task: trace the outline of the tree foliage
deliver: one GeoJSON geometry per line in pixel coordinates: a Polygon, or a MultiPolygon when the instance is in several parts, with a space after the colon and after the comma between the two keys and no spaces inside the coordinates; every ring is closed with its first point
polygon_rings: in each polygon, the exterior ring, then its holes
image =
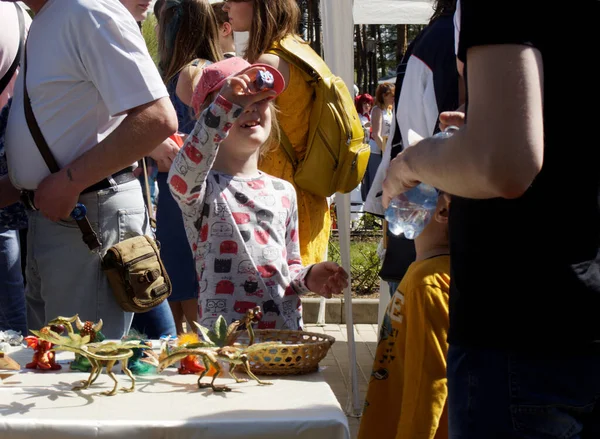
{"type": "MultiPolygon", "coordinates": [[[[359,88],[360,92],[374,94],[379,80],[391,78],[393,80],[397,66],[406,50],[408,45],[422,29],[424,25],[403,25],[355,25],[354,34],[354,55],[355,83],[359,88]]],[[[297,0],[302,12],[299,33],[319,54],[323,55],[321,10],[320,12],[320,0],[297,0]]]]}

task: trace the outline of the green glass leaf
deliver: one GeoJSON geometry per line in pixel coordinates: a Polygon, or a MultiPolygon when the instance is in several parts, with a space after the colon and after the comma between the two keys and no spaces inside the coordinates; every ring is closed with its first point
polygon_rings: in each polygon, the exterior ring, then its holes
{"type": "Polygon", "coordinates": [[[214,341],[217,346],[221,347],[225,346],[226,341],[227,337],[227,324],[225,319],[221,314],[218,318],[215,324],[214,330],[216,338],[214,341]]]}

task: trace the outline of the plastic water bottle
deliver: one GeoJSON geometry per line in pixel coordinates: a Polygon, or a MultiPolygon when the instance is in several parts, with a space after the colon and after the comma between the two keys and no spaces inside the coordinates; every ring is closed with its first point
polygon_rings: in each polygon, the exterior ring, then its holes
{"type": "Polygon", "coordinates": [[[438,196],[437,190],[433,187],[421,182],[418,186],[392,199],[385,213],[385,217],[387,221],[390,232],[396,235],[404,234],[407,239],[415,239],[424,229],[429,222],[434,213],[437,204],[438,196]]]}
{"type": "MultiPolygon", "coordinates": [[[[434,214],[438,199],[438,191],[433,187],[423,183],[420,184],[406,192],[397,196],[391,200],[389,205],[385,213],[385,218],[388,223],[388,227],[391,233],[397,236],[403,233],[407,239],[414,239],[420,235],[431,219],[434,214]]],[[[457,127],[451,126],[444,131],[438,133],[433,137],[442,138],[446,138],[452,136],[457,127]]]]}

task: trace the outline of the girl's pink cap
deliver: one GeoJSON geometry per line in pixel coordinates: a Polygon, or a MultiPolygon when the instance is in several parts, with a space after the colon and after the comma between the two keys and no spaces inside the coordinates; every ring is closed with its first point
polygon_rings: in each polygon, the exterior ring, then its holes
{"type": "Polygon", "coordinates": [[[232,57],[227,59],[211,64],[203,68],[200,79],[197,85],[192,98],[192,107],[197,114],[199,109],[206,99],[208,95],[215,91],[220,89],[228,78],[234,75],[242,72],[254,67],[263,67],[273,75],[274,81],[273,89],[278,96],[285,88],[285,82],[283,77],[279,71],[270,65],[262,64],[251,64],[239,57],[232,57]]]}

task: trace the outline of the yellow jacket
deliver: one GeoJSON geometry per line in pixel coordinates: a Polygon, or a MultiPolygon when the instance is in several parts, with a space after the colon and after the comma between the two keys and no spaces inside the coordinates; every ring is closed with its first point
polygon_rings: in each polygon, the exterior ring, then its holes
{"type": "Polygon", "coordinates": [[[448,300],[450,263],[449,256],[439,256],[411,264],[388,306],[381,330],[358,437],[360,439],[448,439],[446,363],[446,357],[448,349],[447,334],[449,323],[448,300]]]}

